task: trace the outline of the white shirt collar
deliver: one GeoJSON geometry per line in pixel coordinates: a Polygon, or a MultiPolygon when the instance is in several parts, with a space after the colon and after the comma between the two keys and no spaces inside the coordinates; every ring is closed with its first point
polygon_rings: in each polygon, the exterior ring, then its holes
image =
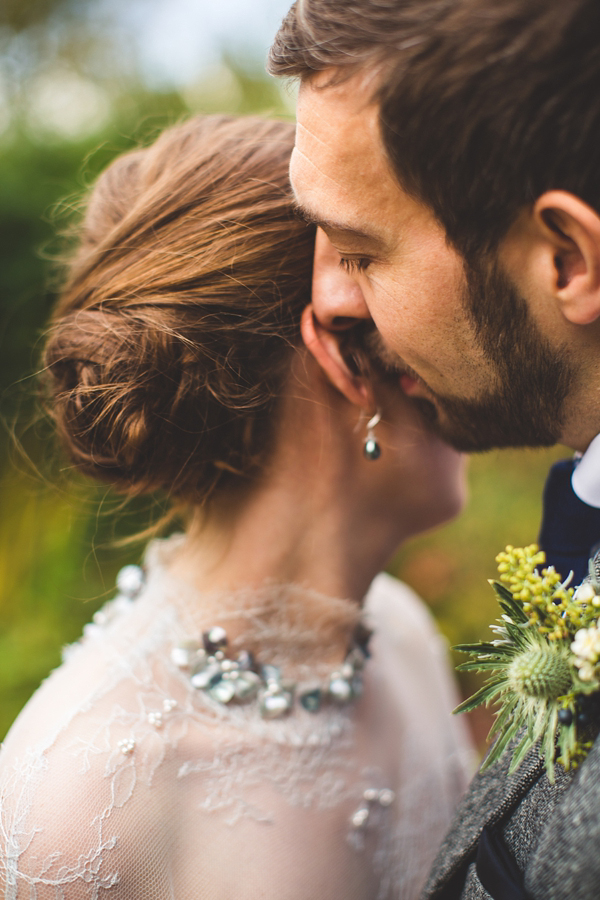
{"type": "Polygon", "coordinates": [[[583,502],[592,507],[600,508],[600,434],[593,439],[585,452],[576,462],[575,468],[572,477],[572,486],[575,493],[583,502]]]}

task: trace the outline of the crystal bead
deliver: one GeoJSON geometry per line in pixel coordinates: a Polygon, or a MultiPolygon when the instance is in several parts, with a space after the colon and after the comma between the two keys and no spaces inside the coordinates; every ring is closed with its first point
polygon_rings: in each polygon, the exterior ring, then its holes
{"type": "Polygon", "coordinates": [[[207,688],[207,693],[214,699],[221,703],[226,704],[230,702],[234,697],[236,693],[235,686],[231,681],[225,681],[221,680],[207,688]]]}
{"type": "Polygon", "coordinates": [[[174,664],[180,668],[197,668],[205,663],[206,659],[206,653],[196,641],[186,641],[173,648],[171,652],[171,659],[174,664]]]}
{"type": "Polygon", "coordinates": [[[369,816],[369,809],[366,807],[361,807],[355,811],[351,818],[351,822],[352,826],[356,829],[360,829],[365,827],[368,822],[369,816]]]}
{"type": "Polygon", "coordinates": [[[388,807],[394,802],[395,798],[395,794],[392,790],[388,789],[384,789],[379,791],[378,800],[379,804],[383,807],[388,807]]]}
{"type": "Polygon", "coordinates": [[[320,687],[306,690],[299,694],[299,701],[303,708],[310,712],[316,713],[320,709],[322,702],[322,692],[320,687]]]}
{"type": "Polygon", "coordinates": [[[210,653],[214,653],[224,648],[227,644],[227,636],[225,630],[219,626],[214,626],[203,633],[204,648],[210,653]]]}
{"type": "Polygon", "coordinates": [[[260,700],[260,711],[263,718],[272,719],[280,717],[286,714],[290,711],[292,703],[292,698],[290,694],[286,692],[273,692],[269,690],[262,692],[260,700]]]}
{"type": "Polygon", "coordinates": [[[132,599],[139,594],[143,586],[144,580],[144,574],[142,568],[136,565],[127,565],[120,570],[117,576],[116,583],[118,591],[128,597],[132,599]]]}
{"type": "Polygon", "coordinates": [[[351,663],[345,662],[341,668],[340,673],[345,680],[350,681],[354,677],[355,671],[354,667],[351,663]]]}
{"type": "Polygon", "coordinates": [[[205,690],[222,680],[222,673],[220,667],[216,665],[210,665],[192,675],[191,682],[194,688],[205,690]]]}
{"type": "Polygon", "coordinates": [[[251,653],[243,649],[238,655],[237,661],[241,669],[246,670],[250,670],[254,669],[255,663],[253,656],[251,653]]]}
{"type": "Polygon", "coordinates": [[[353,677],[350,684],[351,684],[352,697],[355,698],[362,696],[363,690],[363,680],[361,674],[356,673],[353,677]]]}
{"type": "Polygon", "coordinates": [[[341,704],[347,703],[352,698],[352,690],[350,685],[346,679],[342,678],[339,673],[334,673],[331,677],[329,685],[329,693],[334,702],[341,704]]]}
{"type": "Polygon", "coordinates": [[[268,684],[274,684],[279,685],[281,681],[281,670],[276,666],[270,664],[266,664],[261,667],[261,674],[264,681],[268,684]]]}
{"type": "Polygon", "coordinates": [[[224,672],[229,672],[238,669],[239,667],[238,663],[232,660],[228,659],[223,659],[222,664],[221,662],[221,667],[224,672]]]}
{"type": "Polygon", "coordinates": [[[362,670],[365,662],[365,655],[362,650],[356,647],[348,654],[345,660],[345,664],[351,665],[354,672],[362,670]]]}
{"type": "Polygon", "coordinates": [[[235,688],[236,698],[241,702],[253,699],[257,694],[262,683],[260,677],[253,672],[249,671],[238,672],[235,681],[235,688]]]}

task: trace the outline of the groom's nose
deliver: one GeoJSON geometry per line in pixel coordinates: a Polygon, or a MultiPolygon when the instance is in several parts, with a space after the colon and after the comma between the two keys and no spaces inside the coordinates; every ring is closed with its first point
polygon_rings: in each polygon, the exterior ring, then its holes
{"type": "Polygon", "coordinates": [[[361,288],[354,278],[344,270],[340,264],[340,255],[321,228],[318,228],[316,234],[312,289],[312,302],[315,315],[322,326],[330,330],[345,330],[354,326],[357,322],[371,319],[361,288]]]}

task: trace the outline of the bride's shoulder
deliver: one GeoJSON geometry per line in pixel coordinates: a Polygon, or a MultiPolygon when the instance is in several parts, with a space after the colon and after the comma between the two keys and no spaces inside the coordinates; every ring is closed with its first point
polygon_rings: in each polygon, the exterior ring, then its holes
{"type": "Polygon", "coordinates": [[[442,647],[448,646],[440,633],[431,612],[414,590],[404,583],[387,573],[382,572],[375,577],[365,598],[365,610],[376,631],[385,635],[396,642],[408,640],[413,641],[417,637],[442,647]]]}
{"type": "Polygon", "coordinates": [[[386,676],[386,683],[393,686],[395,698],[404,711],[404,722],[410,724],[412,745],[419,747],[422,759],[430,759],[429,753],[439,753],[439,758],[452,774],[454,790],[465,787],[473,767],[471,744],[463,721],[451,714],[460,700],[450,664],[448,641],[439,630],[431,613],[425,604],[411,588],[390,575],[383,573],[376,577],[366,598],[366,612],[374,631],[372,643],[373,656],[386,676]]]}

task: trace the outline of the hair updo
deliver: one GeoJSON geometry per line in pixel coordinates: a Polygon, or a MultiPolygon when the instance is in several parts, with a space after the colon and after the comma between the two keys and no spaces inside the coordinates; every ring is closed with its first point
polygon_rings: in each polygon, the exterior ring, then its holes
{"type": "Polygon", "coordinates": [[[265,464],[277,401],[290,365],[292,346],[298,343],[300,316],[310,297],[314,232],[293,214],[287,171],[294,138],[293,125],[259,118],[197,117],[165,131],[153,145],[118,157],[97,180],[89,199],[78,248],[49,333],[45,353],[51,412],[64,445],[78,469],[131,495],[160,490],[185,502],[200,504],[215,490],[256,476],[265,464]]]}

